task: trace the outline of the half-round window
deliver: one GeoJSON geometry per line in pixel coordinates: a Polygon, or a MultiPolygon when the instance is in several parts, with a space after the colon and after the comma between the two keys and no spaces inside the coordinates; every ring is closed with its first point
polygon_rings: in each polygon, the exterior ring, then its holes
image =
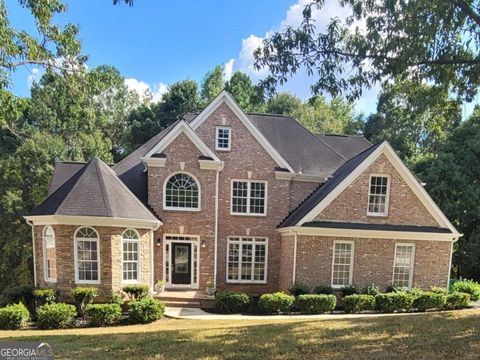
{"type": "Polygon", "coordinates": [[[166,209],[181,210],[199,210],[199,200],[200,194],[198,182],[190,175],[185,173],[177,173],[168,179],[165,186],[165,199],[164,204],[166,209]]]}

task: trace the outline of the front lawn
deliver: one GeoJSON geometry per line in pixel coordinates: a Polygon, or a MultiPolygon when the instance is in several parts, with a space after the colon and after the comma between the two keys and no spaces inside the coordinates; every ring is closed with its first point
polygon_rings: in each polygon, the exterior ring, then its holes
{"type": "Polygon", "coordinates": [[[450,312],[417,314],[402,316],[391,316],[372,318],[344,319],[322,321],[287,319],[289,320],[221,321],[164,319],[152,324],[99,328],[90,328],[44,331],[36,330],[0,331],[0,340],[42,341],[53,345],[58,359],[215,359],[396,359],[477,359],[480,352],[480,309],[450,312]]]}

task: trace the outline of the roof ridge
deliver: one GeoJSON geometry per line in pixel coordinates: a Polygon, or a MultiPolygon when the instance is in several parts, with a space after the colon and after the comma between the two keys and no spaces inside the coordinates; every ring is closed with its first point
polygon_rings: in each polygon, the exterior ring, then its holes
{"type": "Polygon", "coordinates": [[[346,161],[349,160],[337,151],[331,146],[322,139],[321,139],[316,136],[315,136],[317,139],[323,143],[329,148],[336,153],[346,161]]]}
{"type": "Polygon", "coordinates": [[[107,206],[107,197],[105,179],[104,181],[103,176],[100,175],[101,170],[99,166],[101,160],[99,158],[95,157],[92,160],[96,169],[96,175],[100,185],[100,190],[102,193],[102,198],[106,211],[107,215],[112,218],[112,210],[109,203],[107,206]]]}

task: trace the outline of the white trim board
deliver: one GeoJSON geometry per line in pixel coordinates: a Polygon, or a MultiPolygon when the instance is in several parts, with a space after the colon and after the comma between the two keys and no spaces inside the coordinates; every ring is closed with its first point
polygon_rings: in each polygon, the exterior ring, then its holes
{"type": "Polygon", "coordinates": [[[200,138],[189,125],[182,119],[178,124],[149,151],[142,159],[150,158],[153,154],[162,152],[166,148],[182,133],[183,133],[187,136],[203,155],[211,158],[215,161],[221,161],[215,154],[200,138]]]}
{"type": "Polygon", "coordinates": [[[159,220],[141,220],[125,218],[106,217],[84,216],[51,215],[40,215],[36,216],[25,216],[26,221],[30,221],[35,225],[72,225],[95,226],[106,226],[128,228],[139,228],[157,230],[163,223],[159,220]]]}
{"type": "Polygon", "coordinates": [[[339,195],[382,154],[385,155],[405,182],[406,182],[421,202],[441,227],[445,227],[450,229],[455,237],[461,236],[455,228],[435,203],[427,192],[401,160],[389,144],[386,140],[380,145],[339,184],[321,201],[300,220],[296,225],[300,226],[307,222],[313,221],[318,214],[322,211],[339,195]]]}
{"type": "Polygon", "coordinates": [[[224,102],[238,118],[241,122],[250,132],[260,144],[280,167],[287,169],[292,173],[296,173],[288,163],[269,142],[260,131],[248,117],[245,112],[241,109],[232,97],[227,91],[223,90],[194,120],[189,124],[194,131],[224,102]]]}

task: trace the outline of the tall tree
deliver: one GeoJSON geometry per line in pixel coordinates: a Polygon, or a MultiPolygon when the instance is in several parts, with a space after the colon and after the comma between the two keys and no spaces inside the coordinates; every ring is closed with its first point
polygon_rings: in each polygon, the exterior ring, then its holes
{"type": "Polygon", "coordinates": [[[233,97],[244,111],[263,111],[264,103],[263,93],[260,88],[253,85],[252,81],[248,75],[244,73],[237,71],[232,76],[230,80],[225,83],[225,88],[233,97]]]}
{"type": "Polygon", "coordinates": [[[303,21],[298,28],[287,27],[267,38],[255,53],[257,68],[270,68],[270,74],[262,84],[272,90],[279,83],[287,82],[288,76],[303,68],[310,74],[316,74],[312,89],[315,94],[327,92],[335,96],[346,91],[354,98],[360,96],[362,89],[389,78],[410,79],[420,83],[426,80],[445,90],[454,91],[469,102],[477,93],[480,81],[480,0],[431,1],[427,0],[405,1],[338,0],[339,4],[351,11],[352,15],[343,21],[336,17],[332,18],[325,30],[316,28],[312,15],[322,10],[326,0],[312,0],[303,10],[303,21]]]}
{"type": "Polygon", "coordinates": [[[291,115],[297,113],[300,109],[302,105],[302,101],[296,96],[292,94],[284,92],[276,94],[272,97],[268,99],[266,106],[266,112],[276,114],[291,115]]]}
{"type": "Polygon", "coordinates": [[[224,88],[225,84],[223,78],[223,66],[217,65],[214,69],[208,72],[205,76],[202,83],[201,90],[201,99],[206,107],[224,88]]]}
{"type": "Polygon", "coordinates": [[[460,102],[450,98],[448,93],[434,86],[407,81],[398,81],[384,86],[378,100],[377,112],[369,116],[365,125],[364,136],[373,143],[388,140],[403,159],[409,161],[413,161],[420,156],[427,156],[438,153],[450,133],[459,125],[462,115],[460,102]]]}

